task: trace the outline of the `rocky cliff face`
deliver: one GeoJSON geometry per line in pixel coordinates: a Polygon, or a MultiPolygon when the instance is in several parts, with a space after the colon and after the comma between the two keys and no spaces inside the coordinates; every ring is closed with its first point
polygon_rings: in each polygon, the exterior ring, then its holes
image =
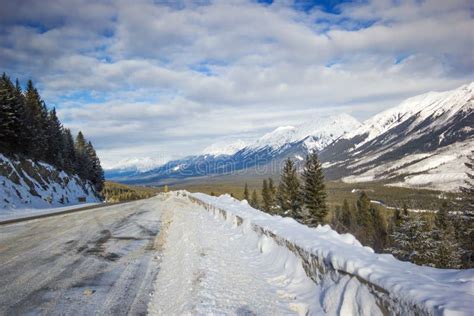
{"type": "Polygon", "coordinates": [[[16,157],[10,157],[0,154],[0,212],[13,209],[36,208],[46,208],[63,206],[84,203],[99,202],[100,200],[91,183],[83,181],[76,175],[72,175],[58,169],[48,164],[44,163],[16,157]]]}

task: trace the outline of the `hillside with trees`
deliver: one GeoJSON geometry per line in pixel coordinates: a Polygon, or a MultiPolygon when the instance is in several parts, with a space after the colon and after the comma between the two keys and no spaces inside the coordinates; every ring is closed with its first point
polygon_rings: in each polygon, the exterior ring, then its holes
{"type": "Polygon", "coordinates": [[[98,193],[102,190],[104,182],[104,173],[97,155],[92,143],[85,138],[81,131],[74,139],[70,130],[64,127],[57,116],[55,108],[48,107],[31,80],[29,80],[24,91],[17,78],[14,84],[9,77],[4,73],[0,79],[0,152],[8,156],[17,156],[47,163],[70,174],[78,175],[82,180],[91,182],[98,193]]]}
{"type": "Polygon", "coordinates": [[[436,212],[419,213],[409,211],[406,205],[392,211],[384,209],[372,201],[366,192],[361,191],[355,203],[350,203],[345,199],[330,212],[326,201],[327,196],[322,168],[316,153],[307,155],[301,175],[297,172],[294,162],[290,159],[286,160],[280,178],[280,182],[275,192],[272,178],[263,180],[260,198],[254,189],[250,197],[248,185],[245,185],[243,197],[248,200],[251,206],[271,214],[291,217],[301,223],[311,227],[327,224],[340,233],[351,233],[364,245],[369,246],[377,253],[391,253],[400,260],[409,261],[417,264],[441,268],[473,268],[474,250],[474,206],[472,198],[474,176],[473,171],[473,154],[469,158],[469,162],[465,164],[468,169],[468,179],[461,189],[463,196],[456,202],[447,200],[436,212]]]}

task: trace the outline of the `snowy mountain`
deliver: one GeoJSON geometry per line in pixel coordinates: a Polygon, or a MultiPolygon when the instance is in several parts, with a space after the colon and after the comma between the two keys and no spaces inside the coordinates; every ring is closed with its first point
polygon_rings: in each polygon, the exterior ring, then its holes
{"type": "Polygon", "coordinates": [[[227,141],[223,141],[216,143],[213,144],[207,147],[203,150],[202,154],[206,155],[206,154],[215,156],[226,155],[231,155],[244,148],[247,146],[247,142],[244,141],[240,139],[237,140],[232,142],[227,141]]]}
{"type": "Polygon", "coordinates": [[[0,154],[0,217],[13,213],[17,213],[30,208],[40,209],[85,203],[100,202],[100,199],[94,190],[93,185],[89,182],[85,182],[75,175],[68,174],[48,164],[40,162],[35,162],[28,159],[10,158],[0,154]]]}
{"type": "Polygon", "coordinates": [[[243,170],[248,174],[256,173],[257,166],[260,173],[278,173],[283,160],[290,157],[300,163],[309,151],[317,150],[328,179],[342,179],[347,182],[383,181],[390,185],[438,189],[443,190],[456,190],[462,183],[465,176],[464,162],[468,154],[474,147],[473,141],[474,131],[474,82],[453,90],[444,92],[431,92],[407,99],[397,106],[377,114],[362,124],[347,114],[343,114],[323,119],[314,119],[297,126],[285,126],[277,128],[243,147],[243,143],[216,144],[207,148],[203,154],[172,161],[151,170],[113,177],[111,172],[105,174],[110,178],[128,183],[157,184],[170,181],[175,182],[194,177],[226,174],[243,170]]]}
{"type": "Polygon", "coordinates": [[[110,170],[106,171],[107,178],[112,180],[133,183],[155,183],[162,180],[171,179],[180,179],[192,177],[227,173],[266,164],[273,161],[281,160],[287,157],[287,153],[295,151],[301,158],[310,150],[320,150],[346,133],[360,127],[360,123],[354,118],[346,114],[324,118],[314,119],[297,126],[289,126],[279,127],[248,144],[242,141],[227,143],[217,143],[206,148],[201,155],[191,156],[172,161],[145,172],[110,170]]]}
{"type": "Polygon", "coordinates": [[[264,135],[246,148],[247,151],[258,150],[265,148],[269,148],[276,150],[281,148],[288,144],[304,141],[305,146],[309,150],[320,150],[328,145],[343,135],[360,127],[361,123],[351,116],[346,114],[334,116],[326,118],[319,118],[308,121],[298,126],[288,126],[278,127],[273,131],[264,135]]]}
{"type": "Polygon", "coordinates": [[[432,92],[408,99],[396,107],[376,115],[367,121],[358,129],[351,133],[345,135],[337,142],[324,149],[321,153],[321,157],[325,163],[327,173],[332,177],[345,176],[343,180],[353,182],[384,180],[394,181],[396,185],[447,190],[455,190],[461,185],[465,176],[465,169],[463,163],[473,146],[474,126],[474,82],[451,91],[441,92],[432,92]]]}

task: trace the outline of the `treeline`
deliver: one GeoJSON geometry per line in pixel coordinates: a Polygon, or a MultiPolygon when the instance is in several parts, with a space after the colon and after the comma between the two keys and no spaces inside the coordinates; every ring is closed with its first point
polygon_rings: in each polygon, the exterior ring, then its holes
{"type": "Polygon", "coordinates": [[[117,183],[111,182],[106,181],[103,189],[101,193],[104,198],[106,202],[111,203],[129,201],[137,200],[142,199],[149,198],[156,195],[159,191],[158,189],[150,188],[139,187],[129,186],[117,183]]]}
{"type": "Polygon", "coordinates": [[[294,164],[289,158],[283,169],[278,187],[275,187],[271,178],[263,180],[260,194],[254,189],[251,194],[246,183],[244,189],[244,197],[251,206],[272,214],[292,217],[296,220],[311,227],[328,223],[334,229],[340,233],[351,233],[364,245],[372,247],[377,253],[391,253],[401,260],[441,268],[473,268],[474,250],[473,187],[473,157],[466,165],[472,171],[468,174],[470,179],[462,189],[463,197],[457,205],[446,202],[437,213],[421,213],[409,212],[406,206],[394,211],[384,210],[373,204],[365,191],[360,193],[355,203],[349,203],[346,199],[329,214],[327,206],[323,172],[316,154],[309,154],[300,177],[294,164]]]}
{"type": "Polygon", "coordinates": [[[55,108],[48,108],[30,79],[28,82],[25,91],[23,91],[17,78],[15,83],[4,73],[0,79],[0,151],[6,154],[13,154],[39,161],[43,161],[69,173],[78,175],[81,179],[90,181],[95,187],[98,193],[102,189],[104,180],[104,173],[95,150],[90,141],[87,141],[80,131],[74,139],[69,129],[64,128],[57,116],[55,108]]]}
{"type": "Polygon", "coordinates": [[[259,199],[257,191],[254,189],[250,195],[247,184],[245,184],[244,193],[244,197],[252,207],[261,209],[266,212],[276,215],[289,216],[300,222],[309,226],[314,227],[325,222],[325,218],[328,213],[328,208],[326,202],[327,194],[325,190],[324,177],[322,167],[316,154],[312,153],[307,156],[304,168],[300,179],[295,164],[291,159],[287,159],[283,169],[278,187],[275,187],[272,178],[263,180],[261,194],[261,199],[259,199]]]}

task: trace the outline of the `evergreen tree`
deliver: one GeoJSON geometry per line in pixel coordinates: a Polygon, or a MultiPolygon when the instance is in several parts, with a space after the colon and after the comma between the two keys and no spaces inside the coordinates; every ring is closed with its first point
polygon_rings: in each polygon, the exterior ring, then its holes
{"type": "Polygon", "coordinates": [[[266,178],[265,180],[264,178],[263,182],[261,194],[262,198],[262,207],[261,205],[262,210],[268,213],[271,213],[272,211],[272,199],[271,192],[268,186],[266,178]]]}
{"type": "Polygon", "coordinates": [[[90,179],[91,172],[90,163],[87,151],[87,144],[85,139],[81,131],[79,131],[75,143],[76,168],[76,174],[78,174],[81,179],[85,180],[90,179]]]}
{"type": "Polygon", "coordinates": [[[69,129],[64,129],[56,114],[55,108],[48,112],[47,106],[40,96],[32,81],[29,80],[24,94],[18,80],[13,84],[7,75],[3,74],[0,79],[0,151],[7,154],[18,154],[32,159],[44,161],[56,167],[78,175],[84,180],[90,180],[98,191],[101,190],[104,180],[104,174],[98,157],[91,143],[87,143],[82,133],[78,134],[76,144],[69,129]]]}
{"type": "Polygon", "coordinates": [[[56,110],[53,108],[49,113],[47,121],[47,128],[46,135],[48,139],[48,146],[45,159],[49,163],[64,169],[63,152],[64,148],[63,127],[56,114],[56,110]]]}
{"type": "Polygon", "coordinates": [[[396,208],[393,215],[392,220],[393,224],[395,227],[400,225],[403,219],[403,215],[406,216],[409,214],[402,214],[401,210],[398,208],[396,208]]]}
{"type": "Polygon", "coordinates": [[[268,189],[270,196],[270,202],[271,200],[270,207],[271,213],[273,213],[277,212],[278,207],[276,203],[276,196],[277,190],[275,186],[272,178],[268,178],[268,189]]]}
{"type": "Polygon", "coordinates": [[[28,127],[26,124],[27,120],[26,113],[25,96],[24,96],[18,79],[16,79],[14,91],[15,97],[15,114],[18,119],[17,122],[15,132],[17,135],[18,145],[17,149],[19,153],[23,154],[27,154],[29,146],[30,146],[31,140],[29,135],[32,134],[28,131],[28,127]]]}
{"type": "Polygon", "coordinates": [[[467,168],[466,174],[467,178],[465,181],[465,185],[460,187],[462,195],[462,211],[466,217],[474,218],[474,149],[467,158],[469,160],[464,164],[467,168]]]}
{"type": "Polygon", "coordinates": [[[438,227],[437,228],[434,233],[435,233],[437,240],[436,267],[441,268],[451,268],[458,269],[462,267],[462,259],[464,252],[457,240],[453,224],[448,220],[445,224],[444,228],[438,227]]]}
{"type": "Polygon", "coordinates": [[[31,80],[29,80],[27,86],[25,97],[26,121],[26,125],[29,132],[28,138],[30,139],[30,144],[28,150],[28,154],[33,158],[39,160],[44,160],[48,149],[48,140],[46,135],[47,119],[47,110],[31,80]]]}
{"type": "Polygon", "coordinates": [[[400,225],[392,235],[393,247],[389,249],[391,253],[401,260],[410,261],[416,264],[434,266],[436,265],[437,245],[432,229],[426,220],[425,220],[418,214],[415,214],[408,216],[403,215],[403,219],[400,225]]]}
{"type": "Polygon", "coordinates": [[[250,205],[254,208],[259,209],[259,202],[256,190],[253,190],[250,201],[250,205]]]}
{"type": "Polygon", "coordinates": [[[301,211],[301,206],[300,185],[298,177],[297,178],[296,168],[293,162],[288,158],[285,163],[285,164],[278,189],[277,196],[277,201],[282,214],[287,214],[297,220],[301,221],[303,218],[301,211]]]}
{"type": "Polygon", "coordinates": [[[243,195],[243,198],[248,202],[250,202],[250,196],[247,183],[245,183],[243,195]]]}
{"type": "Polygon", "coordinates": [[[344,231],[347,232],[351,231],[353,229],[354,215],[349,205],[348,201],[344,198],[343,203],[341,210],[341,215],[340,222],[344,228],[344,231]]]}
{"type": "Polygon", "coordinates": [[[86,151],[88,159],[89,165],[89,176],[88,180],[90,180],[94,186],[97,192],[99,192],[102,190],[104,182],[104,173],[102,168],[100,164],[100,161],[93,146],[91,142],[86,143],[86,151]]]}
{"type": "Polygon", "coordinates": [[[358,228],[356,234],[359,240],[364,244],[372,245],[374,232],[373,227],[372,217],[371,210],[371,203],[369,198],[365,192],[362,192],[359,197],[357,201],[357,211],[356,220],[358,228]]]}
{"type": "Polygon", "coordinates": [[[62,156],[64,160],[64,169],[69,172],[72,173],[76,172],[77,168],[77,165],[75,147],[74,140],[70,130],[66,128],[66,129],[63,130],[63,136],[62,134],[63,142],[63,151],[62,156]]]}
{"type": "Polygon", "coordinates": [[[463,260],[465,268],[474,268],[474,149],[469,156],[468,154],[468,159],[465,165],[467,167],[465,185],[460,187],[461,193],[461,205],[460,210],[463,216],[457,216],[455,224],[456,228],[457,240],[461,243],[464,250],[464,256],[463,260]]]}
{"type": "Polygon", "coordinates": [[[372,247],[376,252],[380,252],[385,249],[388,244],[388,237],[387,224],[385,219],[380,210],[380,209],[373,207],[371,209],[372,219],[371,223],[373,226],[372,247]]]}
{"type": "Polygon", "coordinates": [[[16,122],[15,112],[14,108],[15,98],[12,88],[12,84],[9,78],[4,72],[0,80],[0,147],[3,151],[10,152],[14,151],[14,147],[16,142],[15,128],[16,122]]]}
{"type": "Polygon", "coordinates": [[[449,213],[449,204],[445,201],[436,214],[435,219],[435,228],[434,232],[437,241],[438,247],[437,246],[436,266],[440,268],[462,268],[462,257],[464,252],[457,240],[452,218],[449,213]]]}
{"type": "Polygon", "coordinates": [[[302,198],[307,214],[305,221],[308,226],[316,226],[319,224],[324,224],[324,220],[328,212],[326,201],[327,195],[325,191],[324,178],[322,167],[319,161],[316,153],[310,153],[307,157],[302,175],[303,180],[302,191],[302,198]]]}
{"type": "Polygon", "coordinates": [[[447,229],[450,223],[449,214],[447,213],[449,213],[448,209],[449,207],[448,203],[444,200],[441,207],[438,211],[435,216],[435,224],[438,229],[443,230],[447,229]]]}

